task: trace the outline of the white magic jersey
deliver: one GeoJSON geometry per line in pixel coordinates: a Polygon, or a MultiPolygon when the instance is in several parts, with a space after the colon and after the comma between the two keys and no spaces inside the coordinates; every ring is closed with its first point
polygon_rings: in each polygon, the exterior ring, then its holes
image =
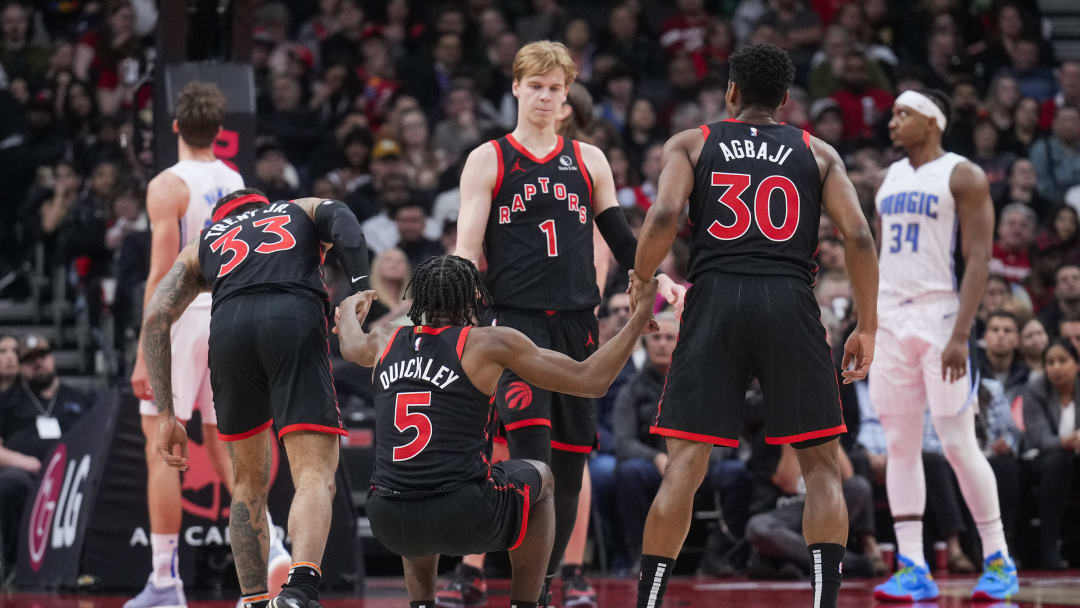
{"type": "Polygon", "coordinates": [[[881,238],[879,298],[885,305],[907,301],[920,296],[936,293],[955,293],[957,289],[954,260],[958,225],[955,202],[949,186],[954,166],[968,159],[953,153],[946,154],[914,170],[907,158],[891,164],[876,197],[876,206],[881,219],[881,238]]]}
{"type": "MultiPolygon", "coordinates": [[[[240,174],[218,160],[208,162],[191,160],[182,160],[166,170],[183,180],[189,191],[189,200],[184,214],[179,223],[180,233],[180,250],[198,236],[201,230],[210,224],[214,207],[221,197],[245,186],[240,174]]],[[[193,305],[210,307],[211,298],[209,292],[197,296],[193,305]]]]}

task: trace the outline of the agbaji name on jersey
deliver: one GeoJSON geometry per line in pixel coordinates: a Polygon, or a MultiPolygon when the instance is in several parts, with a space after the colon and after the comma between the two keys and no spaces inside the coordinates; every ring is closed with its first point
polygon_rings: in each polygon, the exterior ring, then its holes
{"type": "Polygon", "coordinates": [[[577,214],[580,224],[586,224],[588,216],[587,206],[580,204],[580,197],[576,194],[568,191],[565,185],[559,181],[551,185],[549,177],[539,177],[536,184],[528,183],[523,185],[523,192],[514,194],[511,205],[503,205],[498,208],[499,224],[509,224],[513,213],[526,211],[526,205],[538,192],[545,194],[551,193],[556,200],[566,200],[568,212],[577,214]]]}
{"type": "Polygon", "coordinates": [[[732,139],[726,144],[722,141],[718,144],[725,161],[748,158],[749,159],[767,160],[782,166],[792,152],[792,148],[781,143],[771,155],[769,149],[768,142],[745,139],[732,139]]]}

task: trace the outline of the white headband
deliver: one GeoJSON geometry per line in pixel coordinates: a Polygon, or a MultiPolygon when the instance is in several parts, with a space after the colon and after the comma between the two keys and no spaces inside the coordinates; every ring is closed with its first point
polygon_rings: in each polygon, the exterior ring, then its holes
{"type": "Polygon", "coordinates": [[[936,103],[926,96],[913,90],[908,90],[903,93],[895,100],[894,105],[903,105],[908,107],[920,114],[935,119],[939,128],[943,133],[946,127],[947,120],[944,114],[936,103]]]}

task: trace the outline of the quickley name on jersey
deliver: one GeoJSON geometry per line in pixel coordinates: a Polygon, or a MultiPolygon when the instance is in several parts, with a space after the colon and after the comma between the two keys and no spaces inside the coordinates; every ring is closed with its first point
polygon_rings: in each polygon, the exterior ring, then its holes
{"type": "Polygon", "coordinates": [[[572,311],[592,309],[600,302],[593,261],[593,233],[592,180],[582,159],[579,141],[559,139],[552,151],[542,159],[536,157],[509,134],[490,143],[497,149],[498,169],[485,236],[485,255],[488,263],[487,282],[496,306],[522,309],[572,311]]]}
{"type": "Polygon", "coordinates": [[[874,199],[882,221],[881,250],[879,258],[881,300],[886,304],[936,292],[954,292],[957,287],[955,259],[958,225],[955,200],[950,189],[951,174],[957,165],[967,160],[963,156],[950,152],[915,169],[906,158],[891,164],[874,199]]]}
{"type": "Polygon", "coordinates": [[[438,364],[434,359],[418,356],[407,360],[397,361],[387,366],[384,370],[380,372],[378,377],[383,390],[390,390],[391,386],[403,380],[422,380],[443,391],[454,382],[462,377],[444,365],[438,364]],[[431,372],[434,365],[434,373],[431,372]]]}
{"type": "Polygon", "coordinates": [[[821,176],[806,132],[784,124],[759,124],[728,120],[699,127],[705,141],[694,169],[694,185],[690,198],[689,220],[692,231],[689,278],[692,283],[702,272],[715,271],[739,274],[798,276],[811,282],[816,271],[814,259],[821,208],[821,176]]]}

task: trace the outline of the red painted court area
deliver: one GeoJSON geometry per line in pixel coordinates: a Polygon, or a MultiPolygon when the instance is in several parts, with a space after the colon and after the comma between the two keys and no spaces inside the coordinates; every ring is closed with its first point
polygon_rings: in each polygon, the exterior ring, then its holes
{"type": "MultiPolygon", "coordinates": [[[[809,584],[797,582],[772,582],[699,578],[676,578],[670,583],[665,600],[665,607],[739,608],[762,606],[770,608],[805,608],[810,605],[809,584]]],[[[973,576],[938,579],[943,595],[938,601],[917,603],[920,608],[952,608],[974,605],[990,608],[1058,608],[1080,606],[1080,570],[1061,574],[1045,575],[1039,573],[1025,574],[1021,579],[1021,594],[1011,602],[972,604],[967,597],[974,582],[973,576]]],[[[112,595],[57,595],[22,593],[0,594],[0,608],[120,608],[129,597],[112,595]]],[[[364,597],[325,597],[322,604],[327,608],[399,608],[408,605],[402,580],[398,578],[369,579],[364,597]]],[[[598,593],[600,608],[633,607],[636,602],[636,580],[592,579],[598,593]]],[[[900,604],[883,604],[873,601],[872,588],[877,581],[859,581],[846,582],[840,597],[840,608],[861,608],[871,606],[896,606],[900,604]]],[[[509,582],[505,580],[490,580],[488,606],[502,608],[509,602],[509,582]]],[[[189,597],[189,608],[233,608],[235,600],[198,600],[189,597]]],[[[556,592],[556,605],[560,595],[556,592]]]]}

